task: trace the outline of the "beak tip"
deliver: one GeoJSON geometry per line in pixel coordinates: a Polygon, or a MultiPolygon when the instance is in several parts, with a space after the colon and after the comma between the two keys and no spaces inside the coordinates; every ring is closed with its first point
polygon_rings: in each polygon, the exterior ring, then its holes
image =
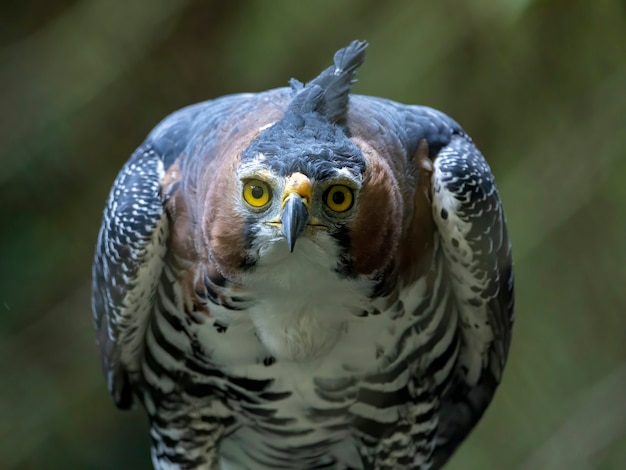
{"type": "Polygon", "coordinates": [[[291,236],[287,235],[286,236],[286,240],[289,250],[290,253],[293,253],[295,246],[297,238],[292,238],[291,236]]]}

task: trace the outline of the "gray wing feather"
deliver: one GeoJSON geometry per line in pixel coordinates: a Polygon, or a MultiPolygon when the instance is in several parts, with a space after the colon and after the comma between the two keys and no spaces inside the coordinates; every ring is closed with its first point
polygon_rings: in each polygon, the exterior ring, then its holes
{"type": "Polygon", "coordinates": [[[457,301],[463,340],[456,380],[442,404],[440,423],[441,435],[436,458],[444,463],[478,421],[491,400],[501,377],[510,345],[514,308],[512,258],[503,209],[490,168],[476,147],[464,133],[456,133],[448,144],[441,149],[434,162],[433,185],[433,216],[438,228],[450,278],[457,301]]]}
{"type": "Polygon", "coordinates": [[[165,118],[151,133],[143,144],[133,154],[118,175],[109,194],[98,238],[92,272],[92,308],[102,364],[113,399],[120,408],[131,407],[133,395],[131,384],[138,371],[144,336],[152,308],[153,298],[163,266],[169,235],[168,218],[163,206],[165,195],[161,194],[161,182],[167,168],[184,152],[193,136],[200,133],[205,141],[210,141],[219,130],[219,125],[234,108],[243,104],[253,105],[252,95],[233,95],[185,108],[165,118]]]}
{"type": "Polygon", "coordinates": [[[392,150],[398,148],[394,142],[399,142],[402,156],[409,161],[415,153],[422,139],[426,139],[430,157],[433,161],[432,194],[433,219],[436,225],[445,260],[448,279],[452,285],[459,311],[459,323],[462,335],[462,344],[452,384],[446,390],[440,409],[439,439],[435,453],[436,468],[440,468],[477,423],[490,402],[501,379],[511,339],[514,303],[512,258],[504,214],[491,170],[482,155],[458,123],[440,111],[424,106],[407,106],[382,98],[351,95],[351,103],[355,120],[365,116],[368,126],[364,128],[377,138],[380,145],[392,150]]]}
{"type": "Polygon", "coordinates": [[[160,195],[160,181],[164,173],[164,163],[150,146],[146,145],[139,148],[123,168],[114,183],[104,213],[93,266],[92,307],[103,368],[107,377],[108,386],[116,404],[122,408],[128,408],[132,402],[132,395],[129,385],[129,374],[136,372],[144,332],[151,306],[151,301],[162,267],[162,260],[165,253],[168,234],[167,220],[164,212],[160,195]]]}

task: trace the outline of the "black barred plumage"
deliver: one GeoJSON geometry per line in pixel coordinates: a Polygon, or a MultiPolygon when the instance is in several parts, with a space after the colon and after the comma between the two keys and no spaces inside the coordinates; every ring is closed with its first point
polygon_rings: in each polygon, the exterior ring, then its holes
{"type": "Polygon", "coordinates": [[[504,215],[489,166],[459,125],[441,112],[425,107],[404,105],[383,99],[349,94],[356,70],[364,60],[365,43],[355,42],[335,54],[335,63],[306,85],[293,80],[290,88],[224,97],[177,111],[157,126],[130,159],[114,183],[105,211],[94,262],[93,309],[103,367],[116,405],[127,409],[136,398],[149,414],[153,465],[162,469],[440,469],[479,420],[500,381],[510,343],[513,314],[513,273],[504,215]]]}

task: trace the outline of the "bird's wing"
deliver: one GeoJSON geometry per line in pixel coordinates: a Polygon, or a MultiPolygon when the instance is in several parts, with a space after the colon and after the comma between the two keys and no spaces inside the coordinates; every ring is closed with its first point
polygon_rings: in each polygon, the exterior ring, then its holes
{"type": "Polygon", "coordinates": [[[440,436],[435,457],[441,463],[445,462],[474,426],[489,403],[501,378],[510,345],[514,308],[512,258],[503,209],[490,168],[479,151],[466,134],[460,131],[453,133],[449,143],[441,148],[435,159],[432,180],[432,199],[433,217],[439,234],[446,263],[448,277],[457,300],[462,341],[456,380],[441,406],[440,436]]]}
{"type": "MultiPolygon", "coordinates": [[[[220,133],[220,124],[237,109],[245,108],[254,95],[229,96],[185,108],[169,116],[156,126],[141,146],[136,150],[117,176],[110,193],[104,212],[93,263],[92,306],[99,350],[110,393],[119,408],[129,408],[133,402],[129,378],[138,370],[144,335],[153,305],[153,299],[168,248],[170,225],[164,206],[168,195],[163,193],[162,183],[167,170],[184,153],[199,134],[205,143],[220,133]]],[[[212,155],[203,155],[206,160],[212,155]]]]}
{"type": "Polygon", "coordinates": [[[503,210],[490,168],[479,151],[458,123],[439,111],[423,106],[405,106],[385,99],[352,95],[351,100],[351,131],[355,135],[368,140],[381,158],[386,158],[396,175],[402,175],[400,189],[404,195],[405,212],[404,229],[409,239],[401,259],[396,260],[405,284],[409,270],[401,268],[403,263],[419,264],[422,256],[419,252],[433,249],[426,232],[434,224],[446,265],[446,275],[456,298],[462,342],[453,382],[444,397],[440,412],[440,437],[435,453],[439,466],[443,464],[475,425],[488,405],[500,380],[510,344],[513,319],[513,274],[511,252],[503,210]],[[428,159],[433,165],[415,161],[423,156],[423,140],[428,144],[428,159]]]}

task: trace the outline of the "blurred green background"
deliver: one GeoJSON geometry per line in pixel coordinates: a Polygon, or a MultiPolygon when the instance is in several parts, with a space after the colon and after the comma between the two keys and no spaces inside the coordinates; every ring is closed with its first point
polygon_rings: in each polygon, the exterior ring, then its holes
{"type": "Polygon", "coordinates": [[[118,413],[108,397],[95,350],[89,303],[90,264],[104,201],[117,171],[153,126],[168,113],[187,104],[238,91],[257,91],[285,85],[291,76],[307,81],[330,63],[334,51],[356,37],[371,43],[355,92],[434,106],[453,116],[467,129],[491,163],[505,204],[514,248],[517,288],[517,321],[508,369],[492,407],[450,465],[450,469],[626,469],[626,133],[626,7],[624,1],[542,0],[337,1],[47,0],[2,2],[0,19],[0,469],[94,468],[149,469],[148,435],[144,412],[118,413]]]}

